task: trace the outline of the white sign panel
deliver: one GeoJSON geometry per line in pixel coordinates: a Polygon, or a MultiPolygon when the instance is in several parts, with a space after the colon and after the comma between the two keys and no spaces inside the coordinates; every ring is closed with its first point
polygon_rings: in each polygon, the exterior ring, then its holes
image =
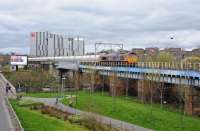
{"type": "Polygon", "coordinates": [[[28,59],[27,56],[11,56],[11,65],[27,65],[27,63],[28,59]]]}

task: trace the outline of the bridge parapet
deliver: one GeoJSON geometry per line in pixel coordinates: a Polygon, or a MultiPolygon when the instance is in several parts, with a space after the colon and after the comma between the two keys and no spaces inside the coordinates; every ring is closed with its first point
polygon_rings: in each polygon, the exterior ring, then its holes
{"type": "Polygon", "coordinates": [[[105,66],[105,65],[109,67],[131,67],[146,68],[159,69],[163,69],[180,70],[191,70],[200,72],[200,63],[194,63],[178,62],[140,62],[131,64],[127,64],[126,62],[126,64],[123,62],[115,62],[113,65],[113,62],[103,62],[105,63],[97,62],[89,62],[85,61],[83,62],[82,60],[81,65],[98,66],[105,66]]]}
{"type": "Polygon", "coordinates": [[[164,69],[168,69],[183,70],[190,70],[199,71],[200,73],[200,63],[194,63],[178,62],[139,62],[135,65],[138,67],[147,68],[155,68],[164,69]]]}

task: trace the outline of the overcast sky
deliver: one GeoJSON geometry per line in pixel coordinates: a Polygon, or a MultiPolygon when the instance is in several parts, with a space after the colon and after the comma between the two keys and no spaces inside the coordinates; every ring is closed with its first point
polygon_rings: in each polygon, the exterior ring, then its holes
{"type": "Polygon", "coordinates": [[[179,47],[191,49],[191,48],[200,47],[200,14],[199,16],[200,8],[200,0],[0,0],[0,52],[7,52],[11,51],[24,52],[28,52],[29,48],[29,36],[31,31],[49,31],[55,33],[59,33],[71,36],[75,36],[78,35],[84,37],[87,45],[87,51],[92,51],[93,44],[97,41],[120,43],[125,43],[125,48],[129,49],[135,47],[168,47],[179,47]],[[174,37],[173,41],[170,37],[174,37]]]}

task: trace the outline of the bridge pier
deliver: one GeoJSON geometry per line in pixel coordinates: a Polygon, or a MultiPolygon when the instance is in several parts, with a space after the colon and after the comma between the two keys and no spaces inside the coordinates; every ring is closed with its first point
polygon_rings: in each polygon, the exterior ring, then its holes
{"type": "Polygon", "coordinates": [[[124,80],[124,79],[117,77],[117,75],[118,74],[114,73],[109,77],[109,92],[111,95],[118,96],[126,94],[125,93],[126,84],[124,80]]]}
{"type": "Polygon", "coordinates": [[[193,99],[192,92],[190,88],[187,88],[184,95],[185,95],[185,101],[184,108],[184,112],[189,115],[192,115],[193,113],[193,102],[192,104],[193,99]]]}
{"type": "Polygon", "coordinates": [[[74,89],[79,90],[81,87],[82,75],[83,74],[79,71],[74,70],[73,73],[73,86],[74,84],[73,88],[76,88],[74,89]]]}
{"type": "Polygon", "coordinates": [[[49,64],[49,74],[52,75],[53,75],[56,69],[55,69],[53,64],[51,64],[53,63],[49,64]]]}
{"type": "Polygon", "coordinates": [[[189,115],[200,115],[200,91],[196,89],[193,87],[187,87],[185,91],[185,99],[184,112],[189,115]]]}
{"type": "Polygon", "coordinates": [[[81,76],[82,74],[81,79],[82,77],[81,82],[81,87],[84,88],[88,88],[91,84],[91,74],[89,73],[82,73],[81,76]]]}
{"type": "Polygon", "coordinates": [[[142,100],[143,102],[145,101],[149,101],[153,100],[151,101],[161,102],[162,105],[162,103],[161,99],[163,100],[164,95],[163,92],[162,83],[155,82],[147,80],[137,80],[137,95],[138,99],[142,100]]]}
{"type": "Polygon", "coordinates": [[[137,89],[138,93],[137,91],[137,96],[139,100],[146,101],[147,94],[149,91],[150,90],[146,87],[149,85],[149,82],[145,80],[137,80],[137,89]]]}
{"type": "Polygon", "coordinates": [[[138,94],[138,80],[130,79],[129,78],[127,84],[128,82],[128,94],[132,96],[136,96],[137,98],[138,94]]]}
{"type": "Polygon", "coordinates": [[[92,70],[91,75],[91,85],[92,91],[98,91],[102,90],[102,89],[104,85],[102,84],[104,84],[103,81],[104,81],[98,71],[92,70]]]}

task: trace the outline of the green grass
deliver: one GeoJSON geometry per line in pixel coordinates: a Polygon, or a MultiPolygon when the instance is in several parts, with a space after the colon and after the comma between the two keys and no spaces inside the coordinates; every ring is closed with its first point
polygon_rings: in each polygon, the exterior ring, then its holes
{"type": "MultiPolygon", "coordinates": [[[[115,102],[111,96],[108,96],[105,92],[103,95],[100,93],[93,93],[92,96],[87,92],[82,91],[78,93],[77,101],[79,102],[74,106],[77,108],[82,110],[94,112],[107,116],[128,122],[148,128],[149,128],[160,131],[199,131],[200,129],[200,119],[198,118],[188,116],[184,116],[180,114],[180,113],[176,111],[172,111],[166,108],[165,109],[161,109],[158,105],[154,104],[152,108],[149,104],[144,104],[137,101],[136,99],[132,98],[125,99],[124,97],[116,97],[115,102]],[[152,109],[152,114],[151,112],[152,109]]],[[[58,96],[58,93],[28,93],[30,94],[26,94],[26,96],[47,98],[54,97],[58,96]]],[[[61,102],[67,105],[69,101],[65,99],[61,102]]],[[[71,92],[66,92],[65,95],[70,93],[71,92]]]]}
{"type": "Polygon", "coordinates": [[[22,95],[25,96],[31,97],[44,98],[54,98],[60,95],[61,94],[59,94],[56,92],[52,92],[48,93],[50,92],[44,93],[40,92],[42,93],[26,93],[22,95]]]}
{"type": "Polygon", "coordinates": [[[2,71],[5,72],[10,72],[10,65],[5,65],[4,67],[3,65],[2,71]]]}
{"type": "Polygon", "coordinates": [[[11,103],[22,124],[23,128],[24,126],[25,131],[88,131],[88,130],[82,127],[77,125],[73,125],[67,121],[63,121],[53,117],[50,117],[46,115],[41,114],[39,111],[33,111],[28,108],[24,107],[21,107],[18,105],[16,100],[10,100],[11,103]]]}
{"type": "MultiPolygon", "coordinates": [[[[53,98],[60,97],[60,93],[56,92],[41,92],[39,93],[23,93],[22,95],[26,97],[26,96],[29,97],[44,98],[53,98]]],[[[69,92],[65,92],[61,95],[65,96],[66,95],[75,94],[75,90],[74,92],[71,92],[67,91],[69,92]]]]}
{"type": "Polygon", "coordinates": [[[43,103],[32,101],[34,100],[20,100],[18,103],[19,106],[28,107],[33,106],[42,105],[43,103]]]}
{"type": "MultiPolygon", "coordinates": [[[[153,105],[152,109],[149,104],[143,104],[139,102],[132,98],[124,99],[126,98],[118,97],[116,98],[115,103],[113,98],[104,94],[102,97],[101,93],[95,93],[90,96],[90,94],[86,92],[79,92],[78,95],[78,99],[77,97],[78,102],[75,106],[76,108],[87,111],[95,112],[99,114],[101,114],[114,118],[132,123],[138,125],[148,128],[150,128],[159,131],[199,131],[200,129],[200,119],[194,117],[184,116],[177,112],[173,112],[165,109],[161,109],[158,105],[153,105]]],[[[68,100],[64,99],[61,101],[65,104],[68,104],[68,100]]]]}

